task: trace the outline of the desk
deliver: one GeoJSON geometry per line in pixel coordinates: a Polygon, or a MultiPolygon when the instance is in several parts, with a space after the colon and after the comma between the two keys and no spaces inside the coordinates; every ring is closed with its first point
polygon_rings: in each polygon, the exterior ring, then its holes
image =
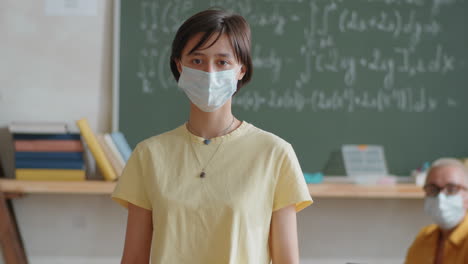
{"type": "MultiPolygon", "coordinates": [[[[361,185],[345,183],[325,183],[323,184],[309,184],[308,187],[312,197],[340,198],[390,198],[413,199],[423,198],[424,194],[421,187],[411,184],[381,185],[361,185]]],[[[17,180],[0,179],[0,190],[7,195],[7,198],[13,198],[19,195],[28,194],[99,194],[110,195],[115,187],[115,182],[94,181],[74,182],[15,181],[17,180]]]]}
{"type": "Polygon", "coordinates": [[[2,247],[4,258],[6,264],[28,264],[27,257],[22,243],[20,234],[9,199],[17,198],[27,194],[110,194],[113,190],[116,183],[99,181],[71,182],[20,181],[4,179],[0,179],[0,220],[0,244],[2,247]]]}
{"type": "MultiPolygon", "coordinates": [[[[19,181],[8,179],[0,179],[0,217],[7,220],[0,223],[0,230],[2,235],[0,239],[2,246],[6,264],[27,264],[27,259],[21,241],[20,232],[18,231],[16,222],[11,212],[7,206],[7,199],[12,199],[28,194],[81,194],[85,195],[94,194],[110,195],[116,184],[115,182],[94,181],[74,182],[56,182],[34,181],[19,181]]],[[[425,196],[421,187],[413,184],[381,185],[360,185],[345,183],[325,183],[323,184],[309,184],[308,187],[313,198],[335,198],[396,199],[421,199],[425,196]]]]}

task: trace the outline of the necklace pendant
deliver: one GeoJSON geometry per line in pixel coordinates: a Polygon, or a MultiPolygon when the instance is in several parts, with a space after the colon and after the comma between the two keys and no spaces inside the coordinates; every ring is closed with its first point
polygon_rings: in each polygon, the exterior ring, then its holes
{"type": "Polygon", "coordinates": [[[204,178],[206,174],[203,170],[200,174],[200,178],[204,178]]]}
{"type": "Polygon", "coordinates": [[[206,139],[203,141],[205,145],[206,145],[210,144],[211,140],[210,139],[206,139]]]}

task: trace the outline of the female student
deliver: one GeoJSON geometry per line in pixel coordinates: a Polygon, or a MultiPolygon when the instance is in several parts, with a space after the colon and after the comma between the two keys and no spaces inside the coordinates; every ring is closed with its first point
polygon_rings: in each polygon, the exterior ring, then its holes
{"type": "Polygon", "coordinates": [[[122,263],[148,263],[167,264],[187,263],[196,264],[266,264],[273,260],[273,264],[282,263],[294,264],[299,262],[296,220],[296,213],[312,203],[299,163],[291,145],[280,138],[245,121],[238,120],[231,112],[231,97],[250,81],[252,74],[250,28],[243,17],[220,10],[211,9],[195,14],[182,24],[173,41],[170,62],[171,70],[180,87],[190,99],[190,112],[186,123],[171,131],[146,139],[137,145],[122,174],[112,196],[114,200],[128,208],[128,221],[122,263]]]}

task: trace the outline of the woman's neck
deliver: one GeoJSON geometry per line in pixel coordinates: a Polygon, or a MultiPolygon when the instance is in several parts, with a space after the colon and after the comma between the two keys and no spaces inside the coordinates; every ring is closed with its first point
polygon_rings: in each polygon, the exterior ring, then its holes
{"type": "Polygon", "coordinates": [[[231,100],[230,100],[220,108],[213,112],[204,112],[199,109],[191,103],[189,120],[188,121],[188,128],[190,132],[200,137],[207,139],[209,139],[227,134],[237,128],[239,121],[232,115],[231,108],[231,100]]]}

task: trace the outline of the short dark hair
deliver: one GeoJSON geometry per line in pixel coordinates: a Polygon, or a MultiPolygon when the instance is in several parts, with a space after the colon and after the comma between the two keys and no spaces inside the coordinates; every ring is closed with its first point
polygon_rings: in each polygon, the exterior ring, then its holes
{"type": "Polygon", "coordinates": [[[237,61],[241,63],[246,68],[246,72],[242,79],[238,82],[236,94],[240,88],[251,80],[253,70],[251,56],[251,33],[250,28],[247,22],[242,16],[219,9],[209,9],[198,13],[189,18],[181,25],[176,34],[172,43],[172,49],[170,59],[170,68],[177,82],[180,76],[177,66],[176,61],[181,59],[183,49],[191,38],[198,33],[202,32],[204,33],[200,40],[189,53],[190,54],[205,44],[212,35],[217,34],[215,40],[208,48],[212,46],[224,33],[228,36],[237,61]]]}

